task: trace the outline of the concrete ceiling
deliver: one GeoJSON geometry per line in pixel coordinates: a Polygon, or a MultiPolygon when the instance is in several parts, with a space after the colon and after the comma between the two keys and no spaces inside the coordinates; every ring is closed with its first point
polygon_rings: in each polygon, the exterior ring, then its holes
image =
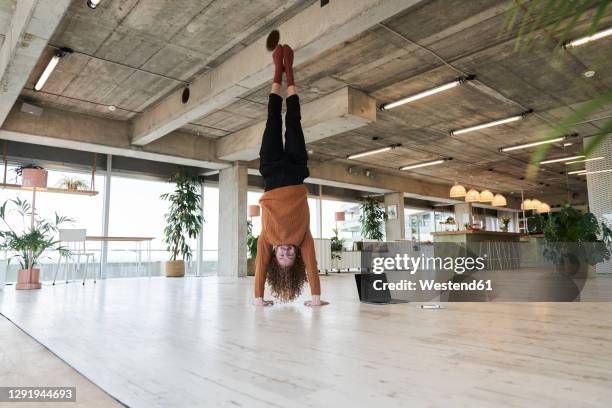
{"type": "MultiPolygon", "coordinates": [[[[44,105],[119,119],[130,119],[172,91],[182,86],[196,75],[211,69],[314,1],[261,0],[244,2],[240,0],[169,0],[149,1],[127,0],[103,0],[95,10],[88,8],[85,0],[73,0],[38,64],[32,72],[22,95],[44,105]],[[61,61],[41,92],[33,92],[33,87],[54,52],[55,47],[71,47],[76,53],[61,61]],[[108,109],[112,104],[114,111],[108,109]]],[[[212,136],[222,135],[212,129],[212,136]]]]}
{"type": "MultiPolygon", "coordinates": [[[[498,153],[499,148],[543,138],[554,123],[594,96],[612,87],[611,37],[568,52],[545,44],[524,52],[514,52],[514,32],[500,33],[512,2],[499,0],[464,1],[458,0],[433,0],[418,4],[295,68],[302,102],[307,103],[348,85],[366,93],[382,104],[442,84],[466,73],[475,74],[477,80],[437,95],[378,114],[376,121],[360,128],[310,143],[314,159],[373,168],[411,178],[449,183],[455,180],[506,192],[524,190],[531,195],[586,191],[584,177],[567,177],[564,164],[544,165],[535,180],[523,180],[532,150],[522,150],[507,154],[498,153]],[[451,137],[448,131],[522,113],[526,108],[535,110],[527,119],[507,125],[451,137]],[[346,155],[400,142],[402,146],[390,152],[348,161],[346,155]],[[401,172],[398,167],[444,157],[454,158],[442,165],[401,172]],[[596,76],[587,79],[581,75],[588,69],[596,69],[596,76]]],[[[104,0],[96,11],[85,7],[85,1],[73,1],[22,93],[22,97],[47,106],[122,120],[131,120],[194,77],[215,67],[278,25],[316,2],[312,1],[170,1],[104,0]],[[69,46],[77,52],[61,62],[41,93],[30,91],[53,52],[53,46],[69,46]],[[109,104],[118,108],[110,112],[109,104]]],[[[205,138],[221,138],[265,119],[269,82],[228,105],[190,123],[180,129],[205,138]]],[[[582,144],[578,138],[570,147],[554,146],[548,158],[574,154],[582,144]]],[[[581,137],[595,133],[602,122],[595,120],[574,126],[581,137]]],[[[578,37],[589,31],[588,20],[578,24],[573,32],[578,37]]],[[[599,26],[605,28],[612,26],[612,14],[609,7],[599,26]]],[[[609,116],[612,112],[602,110],[592,118],[609,116]]]]}
{"type": "Polygon", "coordinates": [[[16,0],[0,0],[0,48],[5,41],[5,37],[9,29],[11,19],[15,8],[16,0]]]}

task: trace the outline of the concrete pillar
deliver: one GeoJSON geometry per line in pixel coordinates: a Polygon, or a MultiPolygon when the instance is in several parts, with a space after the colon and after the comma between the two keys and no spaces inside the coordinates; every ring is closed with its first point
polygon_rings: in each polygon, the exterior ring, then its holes
{"type": "MultiPolygon", "coordinates": [[[[112,155],[107,155],[106,168],[103,204],[102,235],[107,237],[109,234],[109,221],[110,207],[111,189],[112,167],[112,155]]],[[[101,260],[100,258],[101,266],[100,277],[103,279],[107,278],[108,272],[108,242],[103,240],[101,250],[101,260]]]]}
{"type": "Polygon", "coordinates": [[[401,192],[396,192],[392,193],[384,194],[384,204],[387,212],[388,218],[385,224],[386,240],[388,241],[405,239],[404,201],[404,194],[401,192]],[[395,215],[389,213],[394,206],[395,215]]]}
{"type": "Polygon", "coordinates": [[[246,164],[241,162],[234,162],[230,167],[220,170],[219,175],[219,231],[218,246],[219,250],[218,257],[218,276],[240,277],[246,276],[246,269],[247,249],[246,245],[247,227],[247,172],[248,168],[246,164]]]}
{"type": "MultiPolygon", "coordinates": [[[[584,164],[587,171],[587,180],[589,211],[594,214],[600,222],[605,222],[608,226],[612,228],[612,201],[610,198],[612,195],[612,170],[612,137],[609,136],[604,138],[601,144],[591,153],[589,157],[605,157],[600,160],[589,161],[584,164]]],[[[612,261],[607,261],[596,265],[596,273],[603,273],[612,274],[612,261]]],[[[584,141],[586,147],[592,139],[587,137],[584,141]]]]}
{"type": "MultiPolygon", "coordinates": [[[[202,268],[203,266],[203,236],[204,226],[200,231],[197,236],[197,242],[196,265],[196,276],[201,276],[203,272],[202,268]]],[[[205,187],[205,183],[204,181],[200,183],[200,189],[201,203],[200,214],[204,219],[204,203],[205,195],[204,197],[205,187]]]]}
{"type": "Polygon", "coordinates": [[[472,203],[461,203],[459,204],[455,204],[454,207],[455,216],[455,220],[458,225],[460,230],[464,230],[464,224],[472,224],[472,203]]]}

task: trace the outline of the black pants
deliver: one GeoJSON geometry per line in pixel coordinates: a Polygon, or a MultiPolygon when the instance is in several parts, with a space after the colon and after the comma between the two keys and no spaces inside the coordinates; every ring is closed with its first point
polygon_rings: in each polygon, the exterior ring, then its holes
{"type": "Polygon", "coordinates": [[[268,115],[260,153],[260,172],[264,179],[265,191],[291,185],[302,184],[304,179],[309,176],[307,164],[308,158],[301,123],[300,107],[298,95],[292,95],[286,99],[287,108],[285,117],[286,127],[284,148],[282,136],[282,118],[281,111],[283,98],[275,94],[269,94],[268,115]]]}

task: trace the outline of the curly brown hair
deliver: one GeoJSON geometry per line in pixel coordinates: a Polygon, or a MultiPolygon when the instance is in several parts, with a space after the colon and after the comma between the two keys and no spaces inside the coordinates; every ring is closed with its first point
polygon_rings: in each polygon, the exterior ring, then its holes
{"type": "Polygon", "coordinates": [[[303,289],[304,284],[307,279],[305,267],[299,248],[296,247],[296,259],[292,266],[288,267],[283,267],[278,264],[275,254],[273,254],[267,273],[267,280],[273,296],[284,302],[292,301],[300,295],[303,289]]]}

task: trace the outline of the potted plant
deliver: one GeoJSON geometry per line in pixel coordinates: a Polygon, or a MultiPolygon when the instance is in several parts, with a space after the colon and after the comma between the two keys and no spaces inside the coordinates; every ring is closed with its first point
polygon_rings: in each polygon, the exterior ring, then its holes
{"type": "Polygon", "coordinates": [[[84,181],[76,177],[65,177],[58,183],[58,187],[67,189],[73,191],[84,190],[88,190],[89,188],[88,184],[84,181]]]}
{"type": "Polygon", "coordinates": [[[511,220],[511,219],[509,216],[505,215],[501,217],[500,220],[502,222],[501,231],[506,232],[508,232],[509,228],[509,224],[511,220]]]}
{"type": "Polygon", "coordinates": [[[166,262],[165,273],[167,277],[182,277],[185,273],[185,261],[190,262],[192,255],[192,251],[187,239],[195,239],[202,228],[204,221],[201,211],[201,197],[198,191],[201,181],[201,177],[184,171],[178,171],[169,178],[169,182],[174,183],[176,187],[172,193],[161,194],[160,199],[169,201],[170,205],[169,210],[165,217],[166,225],[164,229],[164,242],[171,255],[170,260],[166,262]]]}
{"type": "Polygon", "coordinates": [[[33,164],[27,164],[19,167],[15,169],[15,173],[22,178],[21,186],[28,187],[47,187],[47,182],[48,172],[41,167],[33,164]]]}
{"type": "Polygon", "coordinates": [[[344,244],[345,240],[344,239],[339,237],[339,232],[337,228],[335,228],[334,230],[333,228],[334,235],[331,239],[331,256],[332,260],[337,259],[335,260],[340,260],[342,259],[341,254],[344,248],[344,244]]]}
{"type": "Polygon", "coordinates": [[[0,249],[9,251],[15,254],[10,258],[16,258],[20,266],[18,273],[17,289],[37,289],[41,287],[40,280],[40,269],[36,268],[45,250],[52,249],[59,251],[61,256],[69,256],[69,251],[66,247],[62,247],[54,238],[59,226],[65,223],[73,222],[73,220],[56,214],[54,222],[50,222],[36,215],[34,221],[34,226],[18,231],[9,225],[7,218],[7,208],[9,204],[15,207],[15,211],[22,217],[24,227],[28,223],[26,218],[30,218],[32,209],[29,202],[21,199],[6,200],[0,207],[0,217],[7,229],[0,231],[0,249]]]}
{"type": "Polygon", "coordinates": [[[258,236],[254,236],[252,233],[252,222],[247,220],[247,247],[248,251],[247,266],[247,276],[255,276],[255,262],[257,255],[258,236]]]}
{"type": "Polygon", "coordinates": [[[561,208],[560,212],[548,214],[547,220],[543,218],[543,230],[546,243],[544,250],[544,255],[556,264],[558,272],[567,276],[576,278],[585,277],[592,274],[593,265],[610,260],[612,245],[612,231],[605,223],[600,223],[592,213],[583,213],[566,203],[561,208]]]}
{"type": "Polygon", "coordinates": [[[363,237],[368,239],[381,241],[384,237],[384,223],[387,218],[387,214],[380,206],[378,201],[371,197],[367,197],[360,199],[361,203],[360,207],[361,213],[359,220],[361,224],[361,229],[363,237]]]}

